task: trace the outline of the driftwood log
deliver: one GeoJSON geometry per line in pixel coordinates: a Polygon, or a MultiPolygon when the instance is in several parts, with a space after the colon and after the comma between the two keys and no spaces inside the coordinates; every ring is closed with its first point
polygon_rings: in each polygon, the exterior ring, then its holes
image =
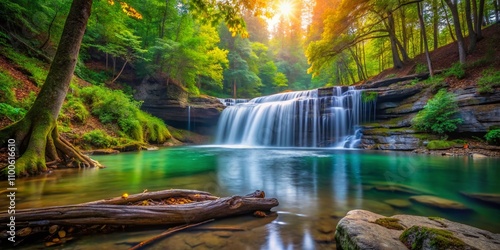
{"type": "MultiPolygon", "coordinates": [[[[163,190],[165,191],[150,192],[122,197],[74,205],[17,210],[15,216],[16,227],[23,227],[57,225],[131,225],[135,226],[152,225],[171,225],[201,222],[206,220],[250,213],[257,211],[267,211],[279,204],[276,198],[264,198],[264,192],[260,190],[245,196],[236,196],[219,198],[203,191],[187,190],[163,190]],[[133,204],[142,201],[177,199],[179,198],[187,199],[193,202],[174,205],[135,205],[133,204]]],[[[10,215],[3,211],[0,215],[0,223],[4,224],[10,222],[10,215]]]]}

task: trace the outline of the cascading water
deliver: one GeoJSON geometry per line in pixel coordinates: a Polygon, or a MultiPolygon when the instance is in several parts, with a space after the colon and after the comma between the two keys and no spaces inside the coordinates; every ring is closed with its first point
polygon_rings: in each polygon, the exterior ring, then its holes
{"type": "Polygon", "coordinates": [[[361,90],[356,90],[352,87],[334,87],[336,88],[319,89],[308,91],[291,92],[256,98],[246,103],[228,107],[223,112],[220,117],[216,139],[216,144],[235,144],[253,146],[304,147],[345,147],[350,148],[355,147],[360,138],[360,132],[357,127],[361,122],[368,121],[374,118],[375,106],[375,101],[362,102],[361,90]]]}

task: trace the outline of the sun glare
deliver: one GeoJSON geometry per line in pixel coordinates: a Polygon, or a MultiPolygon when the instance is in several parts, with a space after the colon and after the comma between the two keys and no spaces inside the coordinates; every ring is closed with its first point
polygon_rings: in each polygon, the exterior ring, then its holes
{"type": "Polygon", "coordinates": [[[290,16],[292,14],[293,8],[292,3],[288,1],[284,1],[280,3],[278,8],[279,12],[280,15],[285,16],[290,16]]]}

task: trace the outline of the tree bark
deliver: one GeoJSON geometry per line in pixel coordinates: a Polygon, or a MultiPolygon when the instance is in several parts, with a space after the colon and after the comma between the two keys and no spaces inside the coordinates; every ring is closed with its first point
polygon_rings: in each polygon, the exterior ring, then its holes
{"type": "Polygon", "coordinates": [[[478,17],[475,24],[476,25],[475,27],[477,38],[478,41],[482,39],[483,38],[482,31],[483,18],[484,14],[485,0],[480,0],[479,3],[477,17],[478,17]]]}
{"type": "MultiPolygon", "coordinates": [[[[465,17],[468,30],[468,40],[469,40],[467,52],[471,53],[475,50],[477,39],[476,33],[474,29],[473,18],[475,21],[476,15],[471,12],[471,2],[470,0],[465,0],[465,17]]],[[[475,2],[475,0],[471,0],[474,2],[475,2]]]]}
{"type": "MultiPolygon", "coordinates": [[[[166,190],[147,194],[141,194],[133,196],[134,200],[147,197],[154,197],[161,200],[173,197],[191,198],[194,202],[178,205],[162,205],[146,206],[117,204],[117,199],[129,203],[131,199],[117,198],[111,199],[109,203],[101,201],[72,205],[29,209],[16,211],[16,227],[59,225],[129,225],[133,226],[152,225],[170,225],[201,222],[207,220],[251,213],[255,211],[268,211],[279,204],[276,198],[264,198],[263,191],[257,191],[249,195],[218,198],[209,193],[193,190],[166,190]]],[[[0,212],[0,223],[8,223],[10,216],[7,212],[0,212]]]]}
{"type": "Polygon", "coordinates": [[[466,54],[465,43],[460,24],[459,15],[457,5],[453,0],[445,0],[446,3],[450,9],[451,13],[452,13],[453,21],[455,29],[455,34],[457,38],[457,43],[459,55],[459,59],[461,64],[465,64],[466,60],[466,54]]]}
{"type": "Polygon", "coordinates": [[[442,4],[442,7],[445,14],[445,18],[447,25],[448,29],[449,29],[450,36],[452,39],[454,43],[456,40],[453,34],[452,28],[448,17],[448,14],[445,7],[444,8],[444,3],[443,1],[445,0],[441,0],[442,4]]]}
{"type": "Polygon", "coordinates": [[[71,6],[56,53],[44,84],[32,107],[23,119],[5,128],[0,131],[0,141],[4,142],[11,138],[15,138],[18,151],[16,155],[21,155],[16,163],[16,171],[20,174],[35,174],[46,170],[46,158],[50,161],[64,162],[74,166],[99,166],[99,164],[81,153],[58,135],[56,121],[65,98],[74,72],[82,39],[91,10],[92,0],[74,0],[71,6]]]}
{"type": "Polygon", "coordinates": [[[421,4],[419,1],[417,4],[417,8],[421,30],[424,46],[425,53],[428,67],[430,77],[433,77],[433,70],[432,63],[430,58],[427,40],[427,38],[424,21],[422,11],[421,4]]]}
{"type": "Polygon", "coordinates": [[[393,63],[394,68],[399,68],[403,67],[403,63],[400,58],[398,49],[397,40],[396,36],[394,32],[394,20],[391,13],[389,13],[388,16],[388,23],[386,24],[386,28],[387,28],[390,40],[393,63]]]}
{"type": "Polygon", "coordinates": [[[432,1],[433,17],[433,50],[437,50],[439,47],[439,15],[438,0],[434,0],[432,1]]]}

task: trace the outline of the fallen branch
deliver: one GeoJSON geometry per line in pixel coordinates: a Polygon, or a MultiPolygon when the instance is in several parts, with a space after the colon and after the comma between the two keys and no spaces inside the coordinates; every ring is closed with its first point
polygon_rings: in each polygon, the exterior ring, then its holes
{"type": "Polygon", "coordinates": [[[193,224],[191,224],[183,225],[171,228],[160,234],[156,236],[139,243],[133,247],[128,250],[137,250],[160,239],[161,239],[174,233],[182,230],[194,227],[210,222],[214,221],[214,219],[210,219],[205,221],[193,224]]]}

